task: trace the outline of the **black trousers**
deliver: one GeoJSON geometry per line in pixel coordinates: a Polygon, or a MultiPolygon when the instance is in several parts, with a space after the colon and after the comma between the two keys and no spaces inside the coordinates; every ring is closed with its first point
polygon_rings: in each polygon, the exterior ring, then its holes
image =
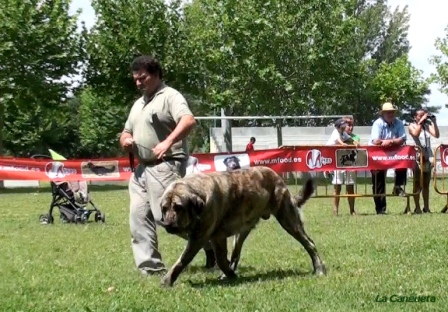
{"type": "MultiPolygon", "coordinates": [[[[372,186],[373,194],[385,194],[386,190],[386,170],[371,170],[372,178],[372,186]]],[[[404,186],[406,183],[407,173],[407,169],[395,169],[395,181],[394,186],[404,186]]],[[[386,196],[377,196],[379,197],[374,197],[375,207],[377,213],[386,213],[386,196]]]]}

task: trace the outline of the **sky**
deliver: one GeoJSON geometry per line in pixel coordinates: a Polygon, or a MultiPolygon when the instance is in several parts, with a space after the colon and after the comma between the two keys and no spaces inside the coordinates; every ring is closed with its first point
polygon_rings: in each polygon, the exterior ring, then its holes
{"type": "MultiPolygon", "coordinates": [[[[429,62],[430,56],[437,54],[434,44],[437,37],[443,37],[445,28],[448,24],[446,17],[446,12],[448,12],[448,1],[442,0],[389,0],[388,3],[394,9],[397,5],[401,8],[407,5],[410,16],[410,25],[408,37],[411,47],[409,54],[409,59],[415,67],[423,71],[424,76],[426,77],[435,72],[435,68],[429,62]]],[[[440,92],[437,85],[431,85],[431,94],[428,98],[428,106],[442,106],[442,108],[437,116],[439,126],[448,126],[448,109],[444,107],[448,102],[448,97],[440,92]]],[[[71,7],[73,13],[78,9],[82,9],[82,13],[79,19],[84,21],[88,29],[95,23],[95,14],[93,9],[90,4],[90,0],[73,0],[71,7]]]]}

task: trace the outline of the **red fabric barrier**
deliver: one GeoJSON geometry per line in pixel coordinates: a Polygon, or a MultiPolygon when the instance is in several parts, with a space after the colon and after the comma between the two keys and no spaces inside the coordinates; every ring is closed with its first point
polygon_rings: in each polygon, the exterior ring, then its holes
{"type": "MultiPolygon", "coordinates": [[[[227,167],[237,163],[242,169],[254,166],[267,166],[278,172],[303,171],[301,172],[343,170],[381,170],[401,168],[414,168],[416,159],[416,152],[413,146],[403,146],[392,148],[385,148],[373,146],[358,147],[358,148],[335,146],[296,146],[267,150],[258,150],[247,153],[243,152],[229,153],[195,154],[190,158],[187,173],[200,171],[204,172],[225,171],[227,167]]],[[[38,180],[42,181],[57,180],[86,180],[109,181],[128,180],[132,174],[128,158],[79,160],[56,161],[44,159],[35,160],[24,158],[12,158],[2,157],[0,161],[0,180],[38,180]]],[[[444,159],[441,163],[447,166],[444,159]]],[[[441,150],[442,156],[445,151],[441,150]]],[[[448,148],[446,152],[448,157],[448,148]]]]}

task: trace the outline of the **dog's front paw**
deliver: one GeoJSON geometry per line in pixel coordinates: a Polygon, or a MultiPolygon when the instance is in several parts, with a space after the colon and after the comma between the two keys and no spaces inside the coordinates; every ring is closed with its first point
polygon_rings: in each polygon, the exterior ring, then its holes
{"type": "Polygon", "coordinates": [[[237,279],[238,276],[237,275],[233,270],[229,275],[223,274],[217,279],[220,281],[231,281],[237,279]]]}
{"type": "Polygon", "coordinates": [[[327,272],[326,268],[324,264],[323,264],[319,266],[314,269],[314,274],[318,275],[319,276],[324,276],[328,273],[327,272]]]}
{"type": "Polygon", "coordinates": [[[173,286],[173,284],[171,280],[171,277],[168,275],[166,275],[162,277],[160,281],[160,286],[164,288],[169,288],[173,286]]]}

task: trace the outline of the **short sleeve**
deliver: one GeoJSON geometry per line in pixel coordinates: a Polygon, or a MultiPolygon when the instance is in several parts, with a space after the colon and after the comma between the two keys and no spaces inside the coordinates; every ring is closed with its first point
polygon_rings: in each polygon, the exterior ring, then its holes
{"type": "Polygon", "coordinates": [[[177,92],[170,97],[169,98],[169,109],[172,116],[176,123],[178,123],[182,117],[188,115],[193,116],[193,114],[190,109],[186,100],[182,94],[178,92],[177,92]]]}
{"type": "Polygon", "coordinates": [[[128,118],[125,124],[123,131],[124,132],[132,134],[133,133],[132,130],[132,126],[130,118],[130,116],[128,116],[128,118]]]}
{"type": "Polygon", "coordinates": [[[331,142],[336,143],[337,141],[340,137],[340,133],[335,129],[332,133],[330,139],[331,142]]]}
{"type": "Polygon", "coordinates": [[[380,125],[378,121],[375,121],[372,126],[371,131],[371,141],[378,140],[376,139],[381,139],[381,130],[380,125]]]}

